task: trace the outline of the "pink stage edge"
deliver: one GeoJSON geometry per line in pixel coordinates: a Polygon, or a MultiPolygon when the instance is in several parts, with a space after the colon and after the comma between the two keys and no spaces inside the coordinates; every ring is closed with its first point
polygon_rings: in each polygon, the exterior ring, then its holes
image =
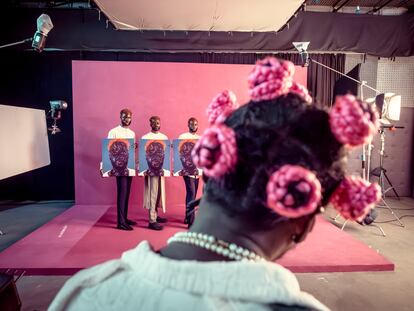
{"type": "MultiPolygon", "coordinates": [[[[175,207],[183,213],[175,214],[167,213],[168,222],[163,231],[154,231],[147,229],[147,212],[141,208],[131,207],[131,218],[138,221],[133,231],[123,231],[115,229],[116,223],[116,208],[103,205],[76,205],[7,249],[0,254],[0,269],[24,269],[28,275],[70,275],[80,270],[115,258],[119,258],[124,251],[134,247],[142,240],[148,240],[156,250],[164,246],[168,237],[179,231],[185,231],[187,227],[182,223],[184,213],[183,206],[175,207]]],[[[299,245],[277,262],[294,272],[343,272],[366,271],[394,271],[394,264],[366,245],[347,234],[325,220],[322,216],[318,216],[315,228],[305,242],[299,245]]]]}

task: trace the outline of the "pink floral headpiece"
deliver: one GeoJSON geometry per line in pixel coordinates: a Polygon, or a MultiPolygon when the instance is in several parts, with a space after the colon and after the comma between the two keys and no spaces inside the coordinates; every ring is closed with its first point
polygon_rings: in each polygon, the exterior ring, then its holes
{"type": "Polygon", "coordinates": [[[259,101],[270,100],[289,93],[292,92],[301,96],[306,102],[311,103],[312,99],[309,95],[308,90],[303,86],[293,81],[293,77],[295,69],[293,62],[279,60],[274,57],[267,57],[257,62],[252,71],[248,76],[249,92],[252,101],[259,101]]]}
{"type": "Polygon", "coordinates": [[[331,130],[339,142],[352,146],[357,146],[366,143],[372,139],[372,137],[377,131],[379,125],[378,114],[375,108],[360,100],[351,95],[346,95],[342,96],[337,96],[334,106],[330,112],[330,124],[331,130]]]}
{"type": "Polygon", "coordinates": [[[235,133],[232,129],[222,124],[218,124],[210,127],[205,130],[202,136],[198,141],[192,151],[192,156],[194,164],[198,167],[203,169],[203,173],[212,178],[218,178],[224,175],[233,169],[237,161],[237,149],[235,133]]]}
{"type": "Polygon", "coordinates": [[[332,195],[329,202],[334,206],[345,219],[360,221],[362,221],[369,212],[381,198],[381,190],[378,184],[374,183],[372,184],[365,180],[358,177],[348,176],[347,175],[332,195]]]}
{"type": "Polygon", "coordinates": [[[318,207],[321,197],[321,185],[315,174],[301,166],[293,165],[285,165],[271,175],[267,185],[267,206],[279,214],[291,218],[296,218],[313,213],[318,207]],[[302,197],[300,202],[295,201],[295,197],[302,197]]]}
{"type": "Polygon", "coordinates": [[[228,115],[230,115],[232,111],[238,108],[237,100],[235,94],[231,91],[225,90],[214,97],[212,101],[207,108],[206,112],[208,117],[209,124],[211,125],[217,123],[223,123],[228,115]]]}

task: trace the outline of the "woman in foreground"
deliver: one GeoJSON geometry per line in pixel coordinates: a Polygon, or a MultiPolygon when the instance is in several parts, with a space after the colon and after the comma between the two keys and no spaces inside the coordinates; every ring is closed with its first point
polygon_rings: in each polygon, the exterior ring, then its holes
{"type": "Polygon", "coordinates": [[[312,104],[307,90],[293,81],[294,65],[271,57],[258,62],[248,78],[251,101],[236,110],[229,92],[225,92],[216,97],[208,109],[210,125],[193,150],[193,160],[208,179],[195,222],[188,232],[180,232],[169,239],[167,246],[157,251],[146,241],[141,242],[137,247],[124,253],[120,259],[110,261],[80,272],[68,281],[50,306],[50,310],[327,310],[329,309],[309,294],[301,291],[294,275],[288,270],[273,262],[306,238],[315,223],[315,216],[330,202],[346,219],[361,220],[380,197],[378,187],[356,177],[345,176],[342,166],[347,149],[365,142],[376,132],[377,116],[371,107],[349,95],[339,97],[330,113],[312,104]]]}

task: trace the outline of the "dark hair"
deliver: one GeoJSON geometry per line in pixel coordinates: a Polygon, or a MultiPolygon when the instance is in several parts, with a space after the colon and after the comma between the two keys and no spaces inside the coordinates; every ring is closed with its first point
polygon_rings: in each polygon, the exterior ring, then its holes
{"type": "Polygon", "coordinates": [[[194,117],[190,117],[188,120],[188,124],[192,121],[197,121],[198,123],[198,120],[194,117]]]}
{"type": "Polygon", "coordinates": [[[160,120],[160,117],[158,116],[151,116],[149,120],[151,122],[153,120],[160,120]]]}
{"type": "Polygon", "coordinates": [[[132,116],[132,111],[127,108],[125,108],[120,111],[120,116],[122,116],[122,114],[131,114],[132,116]]]}
{"type": "Polygon", "coordinates": [[[294,164],[302,166],[314,172],[321,183],[322,189],[322,206],[328,202],[329,197],[340,182],[344,175],[341,161],[344,155],[343,145],[338,142],[330,130],[328,113],[324,109],[307,103],[298,95],[290,93],[272,100],[259,102],[250,102],[233,112],[224,123],[233,129],[236,135],[238,158],[234,171],[225,175],[220,180],[208,179],[206,187],[206,194],[208,201],[215,202],[224,207],[225,211],[235,216],[246,216],[263,222],[275,220],[280,216],[266,206],[266,186],[271,174],[285,164],[294,164]]]}

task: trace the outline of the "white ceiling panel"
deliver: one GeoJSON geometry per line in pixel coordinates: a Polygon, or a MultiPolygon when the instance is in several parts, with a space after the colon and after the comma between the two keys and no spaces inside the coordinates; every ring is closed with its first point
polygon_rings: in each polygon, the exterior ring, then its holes
{"type": "Polygon", "coordinates": [[[126,30],[165,30],[202,31],[234,31],[255,32],[278,31],[292,16],[304,1],[300,0],[219,0],[214,1],[202,0],[108,0],[95,0],[95,2],[117,29],[126,30]]]}

